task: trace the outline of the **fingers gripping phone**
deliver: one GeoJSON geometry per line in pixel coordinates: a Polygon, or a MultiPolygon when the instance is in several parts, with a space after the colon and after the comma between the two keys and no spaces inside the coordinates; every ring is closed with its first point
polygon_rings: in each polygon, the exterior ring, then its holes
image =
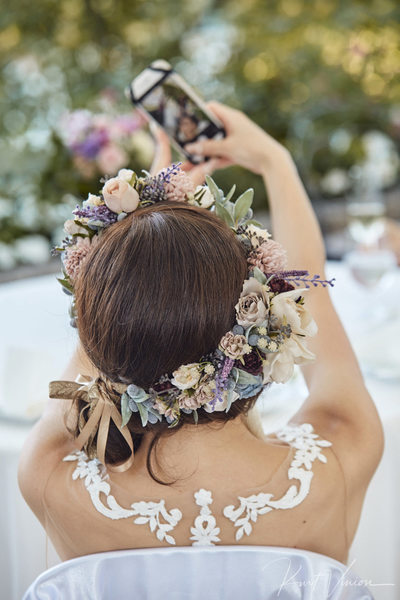
{"type": "Polygon", "coordinates": [[[186,144],[207,139],[222,139],[226,134],[223,125],[208,109],[205,103],[184,80],[181,76],[176,73],[168,62],[164,60],[155,60],[130,83],[128,93],[132,103],[145,113],[166,131],[177,150],[184,154],[189,161],[195,164],[202,162],[209,158],[189,153],[185,148],[186,144]]]}

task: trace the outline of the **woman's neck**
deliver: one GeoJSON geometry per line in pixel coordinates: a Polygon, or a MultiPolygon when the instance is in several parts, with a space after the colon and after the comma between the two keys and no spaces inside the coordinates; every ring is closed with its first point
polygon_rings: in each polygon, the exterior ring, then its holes
{"type": "MultiPolygon", "coordinates": [[[[163,479],[186,479],[195,473],[200,479],[211,472],[218,473],[219,469],[215,469],[216,462],[220,463],[223,472],[228,464],[239,464],[248,462],[248,451],[257,451],[262,442],[262,431],[260,426],[257,432],[256,427],[252,427],[246,417],[238,416],[237,418],[224,422],[216,422],[199,425],[185,425],[178,430],[168,435],[161,436],[156,446],[156,459],[152,461],[156,474],[163,479]]],[[[145,433],[140,448],[135,458],[136,468],[147,472],[146,461],[151,442],[154,436],[150,433],[145,433]]]]}

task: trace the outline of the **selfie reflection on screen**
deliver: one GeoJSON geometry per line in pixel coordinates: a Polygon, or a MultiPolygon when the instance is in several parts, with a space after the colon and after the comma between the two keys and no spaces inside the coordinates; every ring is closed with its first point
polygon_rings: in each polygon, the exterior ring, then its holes
{"type": "Polygon", "coordinates": [[[213,137],[219,130],[208,118],[204,112],[181,90],[165,81],[162,85],[156,88],[145,97],[142,101],[143,106],[158,123],[166,130],[169,135],[175,139],[182,145],[202,139],[213,137]]]}

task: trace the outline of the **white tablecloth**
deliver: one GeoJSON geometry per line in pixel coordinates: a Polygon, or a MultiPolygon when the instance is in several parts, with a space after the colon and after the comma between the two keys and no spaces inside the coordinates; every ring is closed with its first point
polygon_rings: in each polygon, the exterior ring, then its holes
{"type": "MultiPolygon", "coordinates": [[[[61,292],[54,275],[0,285],[0,410],[7,418],[0,421],[0,526],[2,553],[0,565],[0,600],[19,600],[31,581],[46,567],[46,539],[41,527],[25,504],[18,491],[16,476],[19,453],[31,425],[11,421],[14,416],[27,418],[39,414],[47,395],[48,381],[59,377],[73,350],[76,340],[76,332],[69,327],[67,313],[69,298],[61,292]]],[[[378,294],[368,294],[354,284],[341,264],[331,263],[328,268],[329,276],[336,276],[337,280],[332,297],[353,341],[355,349],[367,373],[367,385],[376,403],[384,425],[386,441],[384,457],[369,487],[358,531],[350,553],[352,568],[363,578],[371,582],[370,587],[377,600],[394,600],[400,597],[400,519],[397,505],[400,494],[400,471],[398,467],[400,452],[400,379],[380,379],[370,373],[369,366],[374,365],[380,375],[393,374],[397,364],[400,377],[400,315],[398,307],[400,294],[400,273],[396,274],[396,279],[378,294]],[[390,319],[369,327],[367,318],[372,301],[381,305],[386,304],[390,319]]],[[[298,408],[307,393],[299,372],[292,382],[283,386],[273,386],[262,399],[260,405],[266,430],[271,430],[287,421],[298,408]]],[[[49,543],[48,567],[59,561],[49,543]]]]}

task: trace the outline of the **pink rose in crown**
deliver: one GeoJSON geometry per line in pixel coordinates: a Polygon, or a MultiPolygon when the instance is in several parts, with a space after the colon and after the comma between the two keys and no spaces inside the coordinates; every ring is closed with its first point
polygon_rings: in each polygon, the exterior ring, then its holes
{"type": "Polygon", "coordinates": [[[123,212],[128,213],[135,211],[139,203],[139,193],[126,181],[116,177],[108,180],[105,184],[102,191],[105,203],[110,210],[115,213],[119,213],[123,212]]]}

